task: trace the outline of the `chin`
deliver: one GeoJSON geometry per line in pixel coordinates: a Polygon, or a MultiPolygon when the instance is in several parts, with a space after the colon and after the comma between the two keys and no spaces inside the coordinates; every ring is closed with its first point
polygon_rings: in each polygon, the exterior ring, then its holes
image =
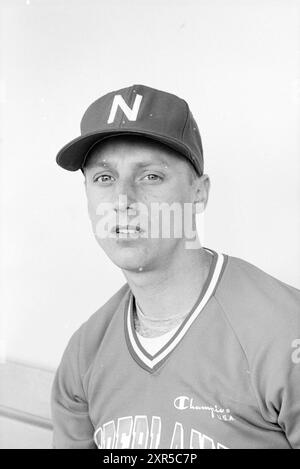
{"type": "Polygon", "coordinates": [[[106,254],[115,265],[121,269],[134,272],[141,272],[140,267],[144,271],[154,270],[160,266],[162,257],[162,253],[166,252],[166,246],[159,241],[155,243],[142,243],[138,245],[132,242],[128,243],[123,242],[115,243],[107,242],[99,244],[106,254]]]}
{"type": "Polygon", "coordinates": [[[111,252],[105,252],[108,256],[115,265],[123,270],[127,270],[129,271],[136,272],[140,271],[140,268],[145,269],[148,263],[146,253],[137,249],[127,248],[123,247],[122,249],[116,249],[111,252]]]}
{"type": "Polygon", "coordinates": [[[117,267],[121,268],[120,269],[132,272],[140,272],[142,268],[143,272],[146,268],[145,263],[145,259],[141,260],[139,263],[137,259],[111,259],[117,267]]]}

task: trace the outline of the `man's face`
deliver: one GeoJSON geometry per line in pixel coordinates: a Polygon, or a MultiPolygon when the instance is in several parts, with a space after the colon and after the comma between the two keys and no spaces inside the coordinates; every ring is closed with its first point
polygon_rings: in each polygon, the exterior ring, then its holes
{"type": "Polygon", "coordinates": [[[181,249],[186,239],[186,234],[191,228],[195,231],[195,202],[206,204],[209,186],[208,176],[197,177],[186,159],[170,149],[149,139],[128,136],[108,139],[96,145],[91,152],[84,168],[86,190],[89,214],[97,241],[112,261],[122,269],[133,271],[150,270],[164,265],[181,249]],[[168,210],[171,205],[176,212],[168,210]],[[186,213],[184,209],[189,205],[186,213]]]}

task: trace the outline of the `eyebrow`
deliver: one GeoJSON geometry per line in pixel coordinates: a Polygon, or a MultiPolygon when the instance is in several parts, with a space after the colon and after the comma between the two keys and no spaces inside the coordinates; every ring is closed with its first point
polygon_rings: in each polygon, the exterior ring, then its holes
{"type": "MultiPolygon", "coordinates": [[[[140,168],[144,168],[153,165],[164,166],[168,166],[167,162],[163,161],[156,162],[150,161],[146,162],[140,162],[133,164],[133,167],[140,168]]],[[[101,167],[104,168],[112,168],[112,166],[108,163],[100,161],[91,165],[91,168],[101,167]]]]}

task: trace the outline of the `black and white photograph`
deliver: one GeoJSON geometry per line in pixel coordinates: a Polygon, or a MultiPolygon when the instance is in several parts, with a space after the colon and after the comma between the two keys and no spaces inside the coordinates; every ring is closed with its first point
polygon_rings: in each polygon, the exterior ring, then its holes
{"type": "Polygon", "coordinates": [[[0,0],[0,449],[74,449],[98,449],[103,463],[199,463],[201,449],[300,449],[300,0],[0,0]]]}

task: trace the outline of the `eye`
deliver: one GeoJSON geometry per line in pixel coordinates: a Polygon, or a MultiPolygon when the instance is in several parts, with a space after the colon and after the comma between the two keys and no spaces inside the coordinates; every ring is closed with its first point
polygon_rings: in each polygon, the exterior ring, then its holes
{"type": "Polygon", "coordinates": [[[148,174],[143,178],[146,179],[149,181],[155,181],[153,182],[162,180],[164,179],[160,176],[156,174],[153,173],[149,174],[148,174]]]}
{"type": "Polygon", "coordinates": [[[110,183],[114,179],[111,175],[105,174],[101,175],[99,175],[94,178],[94,182],[98,182],[102,184],[106,184],[110,183]]]}

